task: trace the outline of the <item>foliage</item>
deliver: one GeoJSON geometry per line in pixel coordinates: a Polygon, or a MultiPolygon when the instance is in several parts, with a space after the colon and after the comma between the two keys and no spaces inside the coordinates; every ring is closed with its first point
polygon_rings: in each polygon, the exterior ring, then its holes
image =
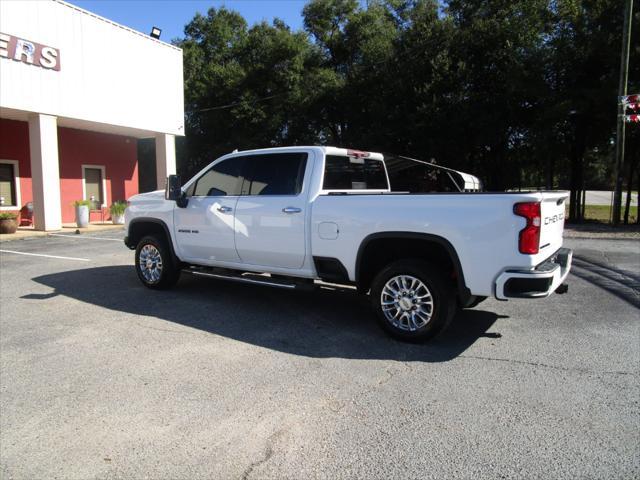
{"type": "Polygon", "coordinates": [[[73,202],[74,207],[77,207],[86,206],[90,208],[94,205],[93,204],[90,200],[77,200],[73,202]]]}
{"type": "MultiPolygon", "coordinates": [[[[425,159],[478,174],[489,189],[499,190],[530,185],[542,188],[572,188],[578,206],[580,189],[612,187],[620,42],[624,4],[618,0],[388,0],[310,0],[303,9],[304,31],[293,31],[280,20],[249,26],[239,14],[222,7],[197,15],[185,28],[185,37],[175,42],[184,50],[186,137],[178,142],[179,170],[185,179],[218,156],[233,150],[297,144],[323,144],[393,152],[425,159]]],[[[640,42],[631,42],[630,90],[640,90],[640,42]]],[[[637,170],[637,147],[624,169],[630,179],[637,170]]],[[[639,145],[640,129],[629,126],[629,146],[639,145]]],[[[633,36],[640,33],[640,15],[634,15],[633,36]]]]}
{"type": "Polygon", "coordinates": [[[119,216],[124,214],[127,207],[127,203],[124,201],[115,201],[110,207],[110,214],[113,216],[119,216]]]}
{"type": "Polygon", "coordinates": [[[13,220],[17,219],[18,215],[14,213],[6,212],[0,212],[0,220],[13,220]]]}

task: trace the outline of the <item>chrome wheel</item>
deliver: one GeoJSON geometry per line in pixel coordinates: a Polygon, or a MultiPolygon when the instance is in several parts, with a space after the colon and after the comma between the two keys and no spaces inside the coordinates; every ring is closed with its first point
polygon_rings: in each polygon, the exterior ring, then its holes
{"type": "Polygon", "coordinates": [[[142,275],[148,283],[153,284],[158,283],[162,275],[163,265],[161,254],[158,249],[152,244],[146,244],[141,248],[139,255],[139,268],[142,275]]]}
{"type": "Polygon", "coordinates": [[[431,292],[421,280],[409,275],[397,275],[387,281],[381,293],[380,304],[385,317],[390,324],[397,328],[407,331],[415,331],[427,325],[433,316],[433,298],[431,292]]]}

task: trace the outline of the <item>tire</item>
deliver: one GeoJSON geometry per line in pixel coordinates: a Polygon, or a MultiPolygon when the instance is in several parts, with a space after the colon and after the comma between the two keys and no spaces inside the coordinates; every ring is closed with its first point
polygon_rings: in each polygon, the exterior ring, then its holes
{"type": "Polygon", "coordinates": [[[446,328],[456,312],[456,300],[455,291],[445,273],[423,261],[407,259],[394,262],[381,270],[373,280],[371,288],[371,301],[380,325],[388,334],[397,339],[410,342],[421,342],[433,337],[446,328]],[[398,291],[399,295],[391,296],[392,291],[398,291]]]}
{"type": "Polygon", "coordinates": [[[137,245],[135,253],[135,264],[136,272],[141,282],[147,287],[151,289],[166,289],[175,285],[180,276],[180,265],[175,261],[170,249],[165,239],[154,235],[150,235],[142,238],[137,245]]]}

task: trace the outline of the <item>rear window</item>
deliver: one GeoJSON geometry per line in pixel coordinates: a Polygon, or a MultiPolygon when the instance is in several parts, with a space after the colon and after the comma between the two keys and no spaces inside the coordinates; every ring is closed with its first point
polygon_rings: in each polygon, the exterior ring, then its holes
{"type": "Polygon", "coordinates": [[[325,165],[323,189],[328,190],[386,190],[388,186],[383,162],[379,160],[332,155],[327,155],[325,165]]]}

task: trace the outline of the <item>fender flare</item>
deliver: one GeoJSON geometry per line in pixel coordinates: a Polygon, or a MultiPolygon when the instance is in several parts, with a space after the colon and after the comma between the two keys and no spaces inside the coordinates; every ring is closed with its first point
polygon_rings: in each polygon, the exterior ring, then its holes
{"type": "Polygon", "coordinates": [[[472,294],[466,284],[463,270],[457,252],[451,243],[446,239],[440,236],[426,233],[399,231],[390,231],[386,232],[379,232],[368,235],[362,241],[358,249],[356,259],[355,274],[356,284],[360,287],[361,279],[361,271],[362,257],[367,246],[371,241],[381,239],[408,239],[426,241],[436,243],[443,247],[447,252],[451,259],[456,273],[458,294],[462,302],[466,301],[472,294]]]}
{"type": "MultiPolygon", "coordinates": [[[[131,231],[131,227],[137,224],[142,223],[151,223],[156,224],[161,226],[165,233],[173,260],[178,264],[182,262],[177,255],[175,251],[173,243],[173,239],[171,235],[168,227],[165,222],[159,219],[151,217],[136,217],[129,222],[128,228],[128,232],[131,231]]],[[[132,250],[137,247],[137,242],[133,244],[128,234],[124,240],[126,246],[132,250]]]]}

